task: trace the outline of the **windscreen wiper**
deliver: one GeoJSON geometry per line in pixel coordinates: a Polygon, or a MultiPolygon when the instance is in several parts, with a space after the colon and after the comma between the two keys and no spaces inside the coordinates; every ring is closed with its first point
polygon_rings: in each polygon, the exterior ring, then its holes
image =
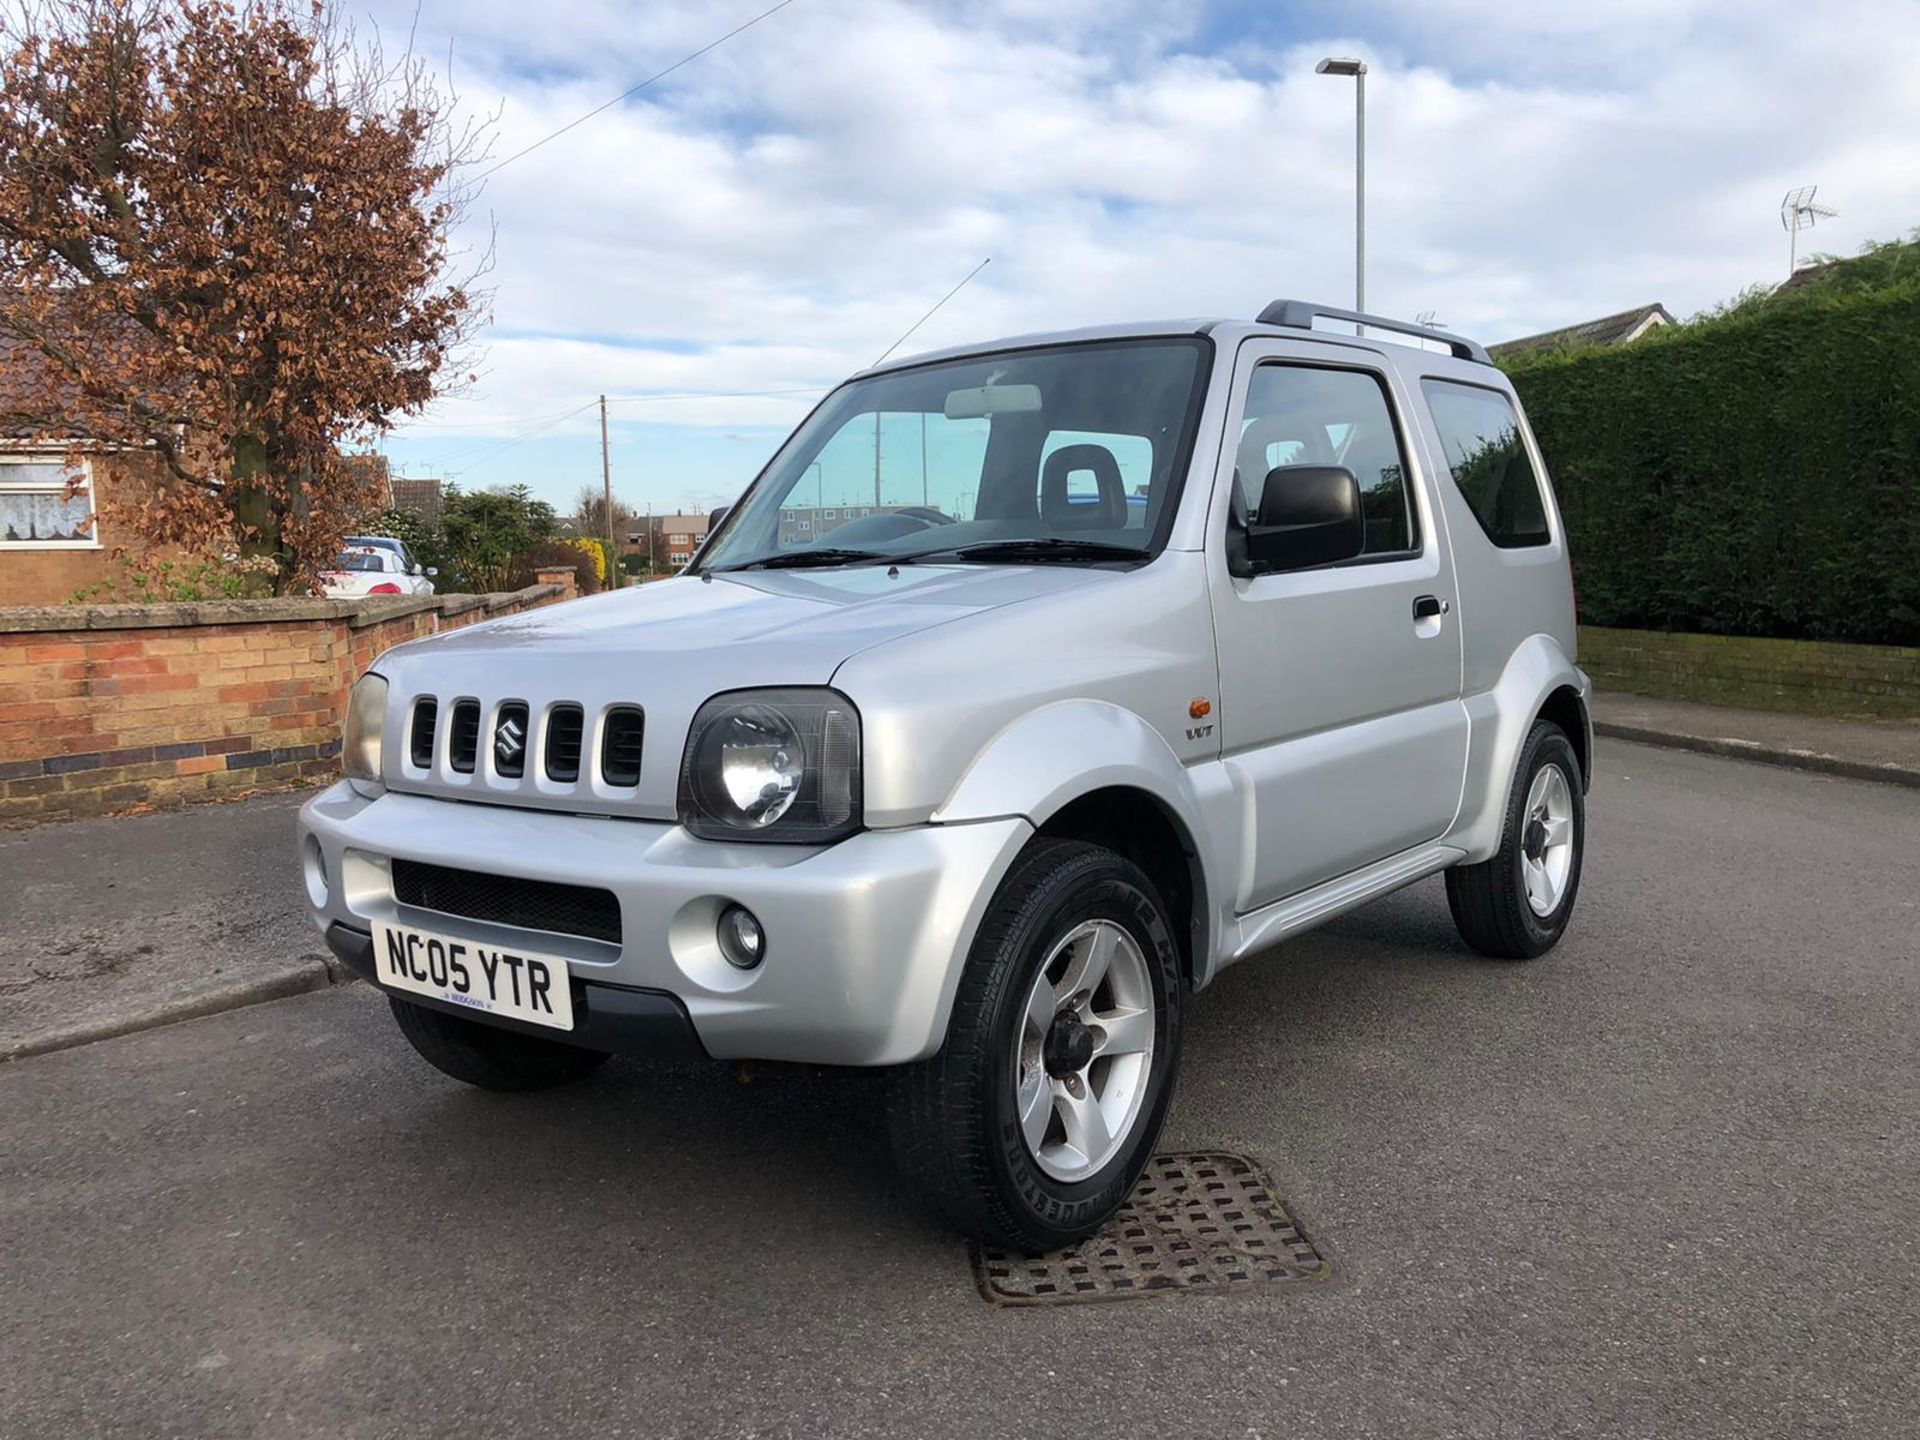
{"type": "Polygon", "coordinates": [[[995,561],[1109,560],[1113,559],[1142,560],[1148,558],[1146,552],[1137,547],[1100,541],[1056,536],[1042,536],[982,541],[943,549],[916,552],[896,558],[918,562],[938,557],[960,560],[995,561]]]}
{"type": "Polygon", "coordinates": [[[773,554],[734,564],[712,567],[713,573],[765,569],[822,567],[869,563],[890,563],[890,557],[872,552],[848,548],[823,547],[797,549],[773,554]]]}

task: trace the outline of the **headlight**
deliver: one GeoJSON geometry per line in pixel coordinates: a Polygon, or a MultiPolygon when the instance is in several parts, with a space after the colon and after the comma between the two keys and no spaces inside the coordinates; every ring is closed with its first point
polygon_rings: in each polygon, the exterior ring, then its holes
{"type": "Polygon", "coordinates": [[[387,707],[388,683],[382,676],[369,673],[356,682],[349,699],[342,738],[342,770],[346,777],[354,781],[378,783],[381,779],[384,724],[387,707]]]}
{"type": "Polygon", "coordinates": [[[715,697],[700,708],[690,728],[679,779],[678,802],[681,821],[692,834],[706,839],[747,839],[796,843],[820,843],[839,839],[861,828],[860,730],[858,716],[851,703],[835,691],[820,688],[747,690],[715,697]]]}

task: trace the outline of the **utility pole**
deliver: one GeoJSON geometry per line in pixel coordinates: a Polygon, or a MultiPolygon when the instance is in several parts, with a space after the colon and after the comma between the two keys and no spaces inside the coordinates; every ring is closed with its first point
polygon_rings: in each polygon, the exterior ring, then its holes
{"type": "Polygon", "coordinates": [[[611,495],[607,408],[607,398],[603,393],[599,398],[599,409],[602,447],[604,520],[608,539],[607,557],[608,583],[610,587],[618,588],[618,548],[614,538],[614,522],[611,495]]]}
{"type": "Polygon", "coordinates": [[[1355,206],[1356,220],[1355,243],[1355,311],[1365,313],[1365,81],[1368,66],[1360,59],[1345,57],[1329,57],[1316,64],[1316,73],[1354,78],[1355,84],[1356,110],[1355,139],[1355,161],[1356,183],[1355,206]]]}
{"type": "Polygon", "coordinates": [[[877,509],[881,504],[882,488],[881,470],[882,462],[882,413],[876,410],[875,415],[874,503],[877,509]]]}

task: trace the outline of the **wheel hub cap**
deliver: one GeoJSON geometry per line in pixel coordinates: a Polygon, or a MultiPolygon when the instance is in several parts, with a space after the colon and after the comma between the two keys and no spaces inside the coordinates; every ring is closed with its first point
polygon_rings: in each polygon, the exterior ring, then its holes
{"type": "Polygon", "coordinates": [[[1028,1150],[1043,1173],[1062,1182],[1082,1181],[1106,1166],[1128,1141],[1142,1111],[1153,1061],[1155,999],[1145,954],[1128,929],[1110,920],[1092,920],[1073,927],[1055,943],[1034,979],[1020,1027],[1014,1075],[1016,1113],[1028,1150]]]}
{"type": "Polygon", "coordinates": [[[1043,1050],[1043,1056],[1046,1073],[1051,1078],[1060,1079],[1083,1070],[1091,1063],[1095,1045],[1093,1031],[1080,1020],[1077,1013],[1069,1011],[1058,1016],[1049,1028],[1043,1050]]]}
{"type": "Polygon", "coordinates": [[[1528,821],[1523,841],[1523,849],[1530,860],[1539,861],[1544,854],[1546,846],[1547,829],[1544,821],[1536,817],[1528,821]]]}
{"type": "Polygon", "coordinates": [[[1529,906],[1538,917],[1549,917],[1559,906],[1572,878],[1574,855],[1573,795],[1567,776],[1556,763],[1543,766],[1531,781],[1523,813],[1524,823],[1521,839],[1521,877],[1529,906]]]}

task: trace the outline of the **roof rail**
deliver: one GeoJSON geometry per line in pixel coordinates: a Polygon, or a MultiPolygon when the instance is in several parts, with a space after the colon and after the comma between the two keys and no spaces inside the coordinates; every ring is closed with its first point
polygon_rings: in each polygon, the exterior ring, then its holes
{"type": "Polygon", "coordinates": [[[1300,300],[1282,299],[1273,302],[1259,313],[1258,323],[1311,331],[1317,318],[1335,319],[1417,337],[1445,345],[1455,357],[1488,365],[1494,364],[1485,348],[1479,343],[1442,330],[1355,311],[1300,300]]]}

